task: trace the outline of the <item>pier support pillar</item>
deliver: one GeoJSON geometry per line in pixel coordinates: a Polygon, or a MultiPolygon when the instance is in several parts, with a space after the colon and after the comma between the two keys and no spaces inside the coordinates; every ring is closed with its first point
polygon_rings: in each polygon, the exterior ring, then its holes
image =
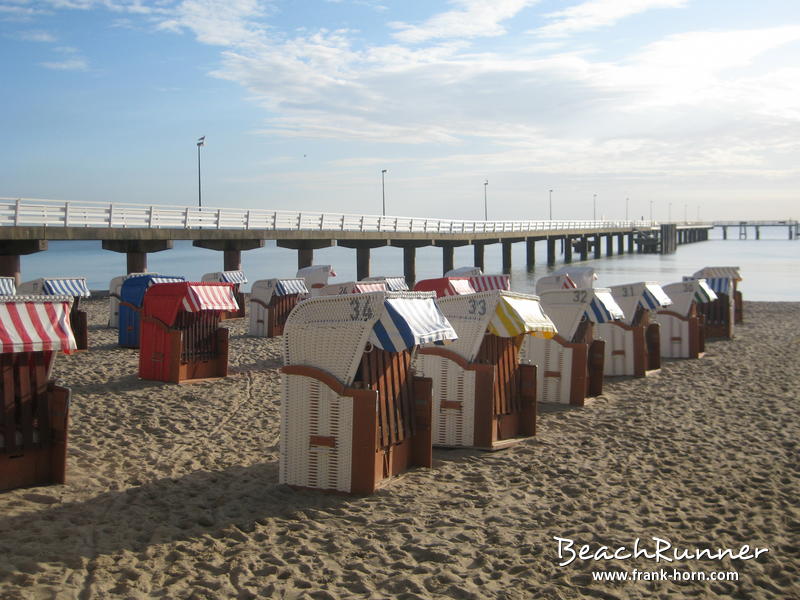
{"type": "Polygon", "coordinates": [[[389,244],[393,247],[399,247],[403,249],[403,259],[404,277],[406,282],[411,290],[416,282],[416,271],[415,264],[417,248],[431,245],[432,241],[418,240],[391,240],[389,244]]]}
{"type": "Polygon", "coordinates": [[[724,226],[722,227],[723,231],[723,240],[727,240],[727,226],[724,226]]]}
{"type": "Polygon", "coordinates": [[[580,256],[582,261],[588,261],[588,252],[589,240],[588,236],[581,236],[580,256]]]}
{"type": "Polygon", "coordinates": [[[502,274],[511,274],[512,256],[512,241],[506,240],[502,240],[502,274]]]}
{"type": "Polygon", "coordinates": [[[493,239],[489,240],[485,239],[471,241],[473,245],[474,260],[473,262],[474,266],[479,268],[485,272],[485,245],[499,243],[500,239],[493,239]]]}
{"type": "Polygon", "coordinates": [[[554,266],[556,261],[556,251],[555,247],[556,243],[556,238],[551,236],[547,238],[547,266],[554,266]]]}
{"type": "Polygon", "coordinates": [[[331,247],[334,245],[334,241],[330,239],[312,239],[310,240],[277,240],[277,246],[283,248],[298,250],[298,269],[313,265],[313,250],[331,247]]]}
{"type": "Polygon", "coordinates": [[[625,249],[624,248],[624,234],[617,234],[617,253],[621,255],[624,254],[625,249]]]}
{"type": "Polygon", "coordinates": [[[535,262],[536,258],[535,251],[535,245],[538,238],[526,238],[526,265],[527,271],[535,271],[535,262]]]}
{"type": "Polygon", "coordinates": [[[572,249],[573,251],[572,239],[570,236],[566,236],[563,238],[564,246],[564,263],[568,264],[572,262],[572,249]]]}
{"type": "Polygon", "coordinates": [[[602,236],[598,234],[594,236],[594,247],[593,245],[594,258],[597,259],[601,258],[602,255],[601,250],[601,240],[602,236]]]}
{"type": "Polygon", "coordinates": [[[126,254],[126,261],[127,273],[143,273],[147,272],[147,254],[153,252],[159,252],[173,248],[173,240],[102,240],[102,249],[126,254]]]}
{"type": "Polygon", "coordinates": [[[19,286],[21,282],[21,263],[20,256],[47,250],[49,243],[45,240],[2,240],[0,243],[0,276],[10,277],[14,277],[16,286],[19,286]]]}
{"type": "Polygon", "coordinates": [[[635,235],[632,231],[628,236],[628,250],[627,248],[628,253],[634,253],[634,241],[635,243],[634,235],[635,235]]]}
{"type": "Polygon", "coordinates": [[[466,245],[470,242],[465,240],[463,241],[459,240],[451,241],[438,240],[433,243],[434,246],[441,247],[443,252],[443,275],[454,268],[454,247],[466,245]]]}
{"type": "Polygon", "coordinates": [[[337,246],[356,249],[357,274],[356,276],[359,281],[370,276],[370,264],[371,260],[370,251],[373,248],[383,247],[388,245],[388,240],[338,240],[337,246]]]}
{"type": "Polygon", "coordinates": [[[760,240],[760,227],[758,226],[755,227],[755,232],[756,240],[760,240]]]}
{"type": "Polygon", "coordinates": [[[604,237],[606,237],[606,256],[613,256],[614,252],[614,247],[613,241],[614,243],[613,235],[610,234],[604,237]]]}

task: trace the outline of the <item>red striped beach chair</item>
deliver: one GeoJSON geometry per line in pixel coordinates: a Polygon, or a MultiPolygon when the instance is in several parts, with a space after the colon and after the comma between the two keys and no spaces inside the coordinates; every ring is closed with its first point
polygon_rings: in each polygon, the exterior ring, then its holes
{"type": "Polygon", "coordinates": [[[71,296],[22,296],[0,298],[0,367],[2,371],[2,387],[0,393],[0,491],[37,485],[60,484],[65,483],[69,400],[71,391],[56,384],[49,378],[56,353],[60,351],[67,353],[77,349],[69,321],[71,296]]]}
{"type": "Polygon", "coordinates": [[[477,267],[459,267],[446,272],[444,277],[466,277],[476,292],[495,290],[503,290],[510,291],[510,275],[504,274],[483,274],[481,269],[477,267]]]}
{"type": "Polygon", "coordinates": [[[431,431],[431,380],[415,375],[411,367],[413,353],[419,344],[455,339],[455,332],[433,302],[433,295],[404,292],[372,292],[361,294],[316,297],[300,302],[290,315],[284,332],[283,400],[281,404],[280,481],[295,487],[360,494],[371,494],[386,480],[414,466],[430,466],[432,458],[431,431]]]}
{"type": "Polygon", "coordinates": [[[77,346],[77,350],[88,350],[88,320],[86,312],[80,309],[80,299],[91,295],[86,283],[86,279],[82,277],[53,277],[51,278],[40,278],[20,284],[18,291],[19,295],[71,296],[73,300],[70,317],[70,323],[77,346]]]}
{"type": "Polygon", "coordinates": [[[470,283],[468,278],[462,277],[443,277],[418,281],[414,287],[414,291],[423,291],[434,292],[438,298],[454,295],[471,294],[476,292],[470,283]]]}
{"type": "Polygon", "coordinates": [[[668,309],[659,310],[653,318],[659,323],[661,330],[661,355],[666,358],[699,358],[705,353],[705,335],[704,328],[701,322],[702,318],[697,309],[698,305],[713,302],[717,298],[715,293],[706,283],[704,279],[696,279],[668,284],[663,287],[664,292],[670,297],[672,303],[668,309]]]}
{"type": "Polygon", "coordinates": [[[228,329],[219,326],[221,312],[238,310],[231,283],[201,282],[179,282],[174,283],[162,283],[148,288],[143,301],[141,326],[141,343],[139,361],[139,376],[144,379],[177,383],[194,380],[227,376],[228,360],[228,329]]]}
{"type": "Polygon", "coordinates": [[[301,299],[309,293],[303,278],[273,278],[254,282],[250,296],[250,317],[248,334],[253,336],[270,338],[282,335],[286,320],[291,311],[301,299]]]}

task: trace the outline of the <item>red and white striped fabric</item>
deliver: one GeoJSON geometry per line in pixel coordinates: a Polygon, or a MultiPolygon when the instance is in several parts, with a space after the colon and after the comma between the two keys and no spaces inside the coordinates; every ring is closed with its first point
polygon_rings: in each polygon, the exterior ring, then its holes
{"type": "Polygon", "coordinates": [[[70,299],[64,298],[55,299],[51,296],[47,298],[25,297],[14,298],[14,301],[0,302],[0,344],[2,344],[2,353],[49,351],[62,351],[69,353],[77,348],[69,320],[70,299]]]}
{"type": "Polygon", "coordinates": [[[388,286],[383,282],[359,282],[354,285],[354,293],[366,293],[378,291],[386,291],[388,286]]]}
{"type": "Polygon", "coordinates": [[[187,292],[183,299],[183,308],[188,312],[199,312],[203,310],[238,310],[239,306],[233,294],[232,285],[226,284],[221,285],[207,284],[191,284],[187,286],[187,292]]]}
{"type": "Polygon", "coordinates": [[[475,276],[470,276],[469,279],[470,283],[477,293],[478,292],[496,290],[503,290],[510,291],[510,275],[477,275],[475,276]]]}

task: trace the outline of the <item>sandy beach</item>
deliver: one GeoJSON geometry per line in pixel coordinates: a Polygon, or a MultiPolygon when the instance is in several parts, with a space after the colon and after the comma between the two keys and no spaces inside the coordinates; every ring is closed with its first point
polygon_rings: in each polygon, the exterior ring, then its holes
{"type": "Polygon", "coordinates": [[[245,320],[225,321],[231,329],[231,375],[225,379],[180,386],[137,379],[138,351],[117,347],[117,330],[106,329],[107,302],[99,299],[86,302],[90,325],[90,351],[57,358],[54,377],[72,390],[67,485],[22,489],[0,494],[0,598],[313,598],[518,598],[714,598],[775,599],[800,598],[800,393],[800,303],[745,303],[745,320],[733,341],[712,341],[701,360],[667,360],[659,374],[642,379],[607,380],[605,394],[582,410],[541,406],[538,437],[501,452],[434,450],[434,468],[408,472],[368,498],[297,491],[278,484],[278,454],[281,341],[247,337],[245,320]],[[658,562],[653,559],[581,560],[559,567],[557,537],[592,546],[632,547],[636,538],[652,549],[654,536],[681,548],[769,548],[757,558],[658,562]],[[592,571],[656,571],[664,567],[682,572],[737,572],[739,581],[593,581],[592,571]]]}

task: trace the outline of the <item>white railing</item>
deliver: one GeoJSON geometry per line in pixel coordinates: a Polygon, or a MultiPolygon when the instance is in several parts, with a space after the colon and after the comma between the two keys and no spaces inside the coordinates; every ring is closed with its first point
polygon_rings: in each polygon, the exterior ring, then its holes
{"type": "Polygon", "coordinates": [[[0,197],[0,226],[76,227],[99,228],[215,229],[288,231],[293,230],[334,232],[341,231],[355,232],[432,233],[445,235],[483,233],[530,233],[550,231],[600,231],[652,227],[655,223],[651,221],[583,221],[573,220],[551,221],[483,221],[449,220],[418,217],[402,217],[313,212],[309,211],[276,211],[248,209],[107,203],[0,197]]]}
{"type": "Polygon", "coordinates": [[[790,226],[798,225],[798,221],[790,219],[784,220],[779,220],[744,220],[714,221],[711,225],[716,226],[790,226]]]}

